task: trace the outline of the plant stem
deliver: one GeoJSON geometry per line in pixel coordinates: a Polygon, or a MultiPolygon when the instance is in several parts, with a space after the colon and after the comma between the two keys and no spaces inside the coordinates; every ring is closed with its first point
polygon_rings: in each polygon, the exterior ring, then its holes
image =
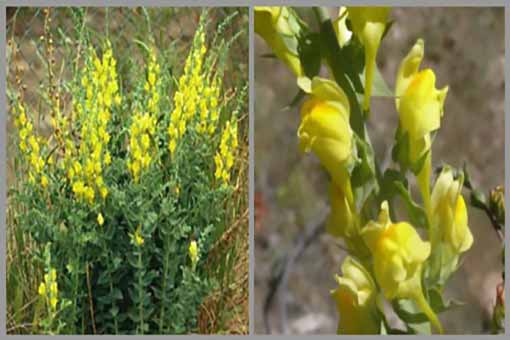
{"type": "MultiPolygon", "coordinates": [[[[116,314],[113,318],[114,322],[114,328],[115,334],[118,334],[118,325],[117,318],[116,314]]],[[[111,296],[113,292],[113,286],[112,282],[113,278],[110,277],[110,292],[111,296]]],[[[115,300],[113,300],[112,305],[112,307],[115,307],[116,305],[115,300]]]]}
{"type": "Polygon", "coordinates": [[[166,298],[167,282],[168,278],[169,260],[169,251],[168,249],[170,248],[168,239],[167,237],[167,241],[165,243],[165,251],[163,267],[163,274],[162,293],[161,291],[162,296],[161,300],[162,300],[160,312],[159,329],[160,334],[163,334],[163,329],[165,310],[166,303],[165,302],[166,298]]]}
{"type": "Polygon", "coordinates": [[[143,302],[144,304],[143,297],[143,279],[140,269],[141,271],[142,265],[142,253],[141,249],[139,249],[138,256],[138,279],[139,301],[139,307],[140,325],[140,329],[142,336],[144,333],[144,314],[143,307],[144,309],[143,302]]]}
{"type": "Polygon", "coordinates": [[[94,334],[97,334],[96,326],[95,324],[94,311],[92,295],[91,288],[90,277],[89,268],[89,264],[87,261],[86,266],[86,272],[87,284],[89,299],[90,317],[91,315],[92,326],[94,334]]]}
{"type": "Polygon", "coordinates": [[[437,316],[434,312],[423,294],[421,287],[419,288],[421,289],[416,289],[416,294],[414,295],[414,299],[416,303],[423,313],[425,314],[432,324],[435,327],[439,334],[443,334],[444,332],[443,328],[437,316]]]}
{"type": "Polygon", "coordinates": [[[429,224],[429,228],[432,232],[431,219],[431,204],[430,187],[431,165],[432,167],[431,160],[431,151],[429,151],[427,155],[422,168],[417,176],[417,180],[418,184],[422,197],[425,210],[429,224]]]}

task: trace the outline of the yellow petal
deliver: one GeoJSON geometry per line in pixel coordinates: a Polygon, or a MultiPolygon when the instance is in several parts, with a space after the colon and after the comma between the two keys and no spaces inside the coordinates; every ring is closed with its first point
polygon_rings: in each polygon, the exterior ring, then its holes
{"type": "Polygon", "coordinates": [[[444,101],[448,88],[439,91],[435,89],[435,76],[432,70],[426,69],[416,74],[401,98],[400,103],[400,120],[402,128],[409,132],[410,139],[417,140],[440,127],[440,121],[442,114],[444,101]]]}
{"type": "Polygon", "coordinates": [[[395,94],[396,98],[396,105],[398,111],[400,98],[408,87],[411,81],[417,72],[423,59],[424,53],[424,42],[422,39],[418,39],[414,46],[413,46],[408,54],[401,63],[397,74],[395,94]]]}

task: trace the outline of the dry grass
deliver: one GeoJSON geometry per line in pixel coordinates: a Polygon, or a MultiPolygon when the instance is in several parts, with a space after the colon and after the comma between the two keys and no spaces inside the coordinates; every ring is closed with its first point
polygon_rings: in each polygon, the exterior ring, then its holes
{"type": "MultiPolygon", "coordinates": [[[[212,248],[208,260],[213,265],[209,268],[222,268],[221,262],[226,261],[224,269],[210,274],[216,277],[221,284],[205,300],[200,309],[198,320],[198,331],[203,334],[248,334],[249,330],[249,239],[248,225],[249,211],[247,204],[248,198],[247,172],[248,168],[248,154],[247,143],[242,143],[243,147],[240,151],[238,159],[242,160],[239,165],[236,189],[233,194],[231,203],[233,207],[232,212],[233,213],[230,225],[212,248]]],[[[243,122],[246,127],[247,117],[243,117],[243,122]]],[[[244,128],[245,138],[247,138],[247,128],[244,128]]]]}

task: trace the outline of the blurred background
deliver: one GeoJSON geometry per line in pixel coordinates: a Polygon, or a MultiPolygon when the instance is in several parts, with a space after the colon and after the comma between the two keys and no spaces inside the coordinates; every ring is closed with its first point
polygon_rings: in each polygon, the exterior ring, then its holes
{"type": "MultiPolygon", "coordinates": [[[[280,60],[261,57],[271,51],[262,39],[256,35],[255,42],[255,250],[255,333],[335,333],[338,319],[335,306],[328,292],[335,287],[334,274],[338,273],[345,254],[319,226],[328,212],[327,177],[315,156],[299,154],[298,145],[299,108],[286,108],[297,93],[295,78],[280,60]]],[[[438,88],[450,85],[442,123],[433,145],[433,166],[440,166],[443,162],[458,168],[467,163],[473,183],[485,192],[504,183],[504,8],[392,8],[391,18],[395,21],[379,50],[377,63],[388,85],[393,89],[399,64],[419,37],[425,40],[425,55],[422,68],[430,67],[436,72],[438,88]]],[[[445,296],[464,301],[465,306],[442,313],[440,317],[447,333],[474,334],[488,332],[496,294],[496,287],[501,281],[501,242],[484,212],[469,206],[469,224],[475,240],[473,247],[465,254],[462,267],[448,282],[445,296]]],[[[368,128],[378,161],[386,167],[391,164],[391,148],[399,119],[392,99],[372,99],[372,115],[368,128]]],[[[309,9],[302,8],[297,11],[307,23],[316,24],[309,9]]],[[[339,8],[331,8],[331,17],[335,18],[339,8]]]]}

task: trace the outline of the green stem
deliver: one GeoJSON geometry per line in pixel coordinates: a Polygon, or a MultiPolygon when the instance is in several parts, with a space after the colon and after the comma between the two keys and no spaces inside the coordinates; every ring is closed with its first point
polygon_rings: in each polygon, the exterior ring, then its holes
{"type": "Polygon", "coordinates": [[[431,204],[430,187],[431,165],[432,167],[431,160],[431,156],[430,151],[427,155],[422,168],[420,172],[417,176],[418,185],[422,196],[424,206],[427,216],[429,222],[430,224],[431,210],[431,204]]]}
{"type": "Polygon", "coordinates": [[[363,105],[363,109],[365,113],[365,117],[367,117],[370,110],[370,102],[372,91],[373,78],[375,69],[375,53],[369,48],[365,48],[365,65],[366,69],[365,80],[365,92],[363,105]]]}
{"type": "MultiPolygon", "coordinates": [[[[115,334],[118,334],[118,325],[117,318],[115,315],[113,318],[114,324],[114,328],[115,334]]],[[[113,286],[112,282],[113,278],[110,278],[110,294],[113,295],[113,286]]],[[[113,300],[112,304],[113,306],[111,307],[115,307],[116,305],[115,300],[113,300]]]]}
{"type": "Polygon", "coordinates": [[[421,288],[416,290],[416,294],[414,295],[414,299],[416,303],[423,313],[425,314],[432,324],[435,327],[439,334],[443,334],[444,332],[443,328],[437,316],[434,312],[430,306],[423,293],[421,287],[419,287],[421,288]]]}
{"type": "Polygon", "coordinates": [[[143,278],[141,273],[140,270],[142,267],[142,253],[141,249],[139,249],[138,256],[138,279],[139,301],[139,307],[140,327],[140,331],[143,336],[144,332],[144,310],[143,302],[144,304],[143,297],[143,278]]]}
{"type": "Polygon", "coordinates": [[[168,240],[168,238],[166,243],[165,241],[165,256],[163,266],[163,277],[162,290],[161,294],[162,294],[160,314],[159,326],[159,330],[160,334],[163,334],[164,316],[165,315],[166,299],[167,281],[169,266],[169,250],[170,246],[168,240]]]}

